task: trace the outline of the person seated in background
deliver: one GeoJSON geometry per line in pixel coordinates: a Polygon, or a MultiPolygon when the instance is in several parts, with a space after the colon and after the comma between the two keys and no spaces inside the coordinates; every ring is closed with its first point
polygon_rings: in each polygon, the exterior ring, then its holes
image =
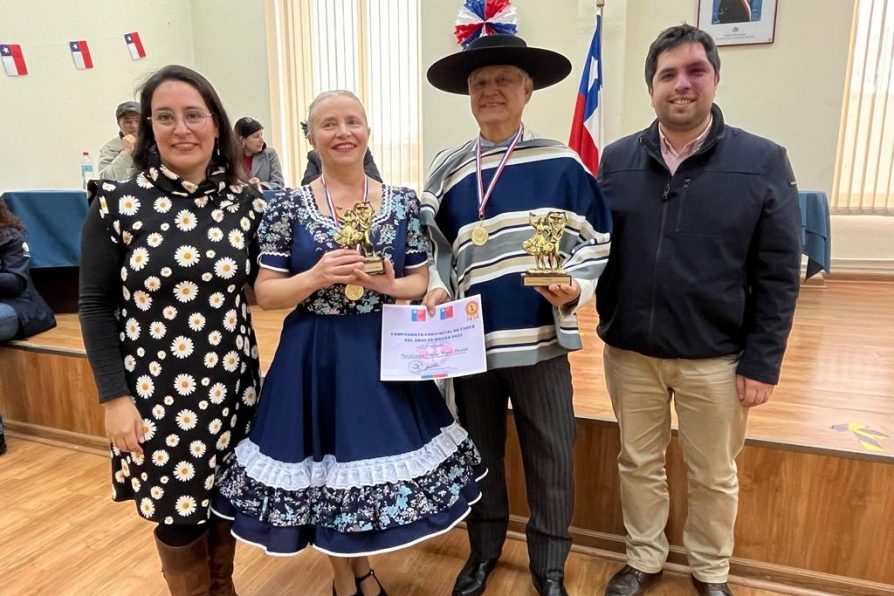
{"type": "Polygon", "coordinates": [[[98,169],[98,175],[99,179],[122,180],[128,179],[136,173],[132,156],[137,141],[140,119],[140,103],[133,101],[127,101],[118,105],[116,109],[116,118],[119,129],[118,135],[106,143],[100,150],[98,169]]]}
{"type": "MultiPolygon", "coordinates": [[[[322,164],[319,156],[315,150],[311,150],[307,155],[308,162],[300,185],[305,186],[317,179],[321,175],[322,169],[322,164]]],[[[364,170],[367,176],[380,183],[382,182],[382,177],[374,161],[371,151],[367,148],[364,158],[363,164],[364,170]]],[[[308,126],[307,122],[301,122],[302,131],[306,137],[308,133],[308,126]]]]}
{"type": "MultiPolygon", "coordinates": [[[[28,337],[54,327],[56,323],[53,312],[37,292],[30,277],[30,254],[24,235],[24,229],[20,221],[8,208],[4,200],[0,197],[0,342],[28,337]]],[[[6,451],[6,446],[2,415],[0,415],[0,455],[6,451]]]]}
{"type": "Polygon", "coordinates": [[[284,185],[284,180],[278,156],[274,149],[266,145],[263,136],[263,125],[257,120],[250,117],[242,117],[235,123],[234,130],[241,145],[243,156],[243,167],[248,177],[248,183],[260,190],[273,189],[282,189],[284,185]]]}

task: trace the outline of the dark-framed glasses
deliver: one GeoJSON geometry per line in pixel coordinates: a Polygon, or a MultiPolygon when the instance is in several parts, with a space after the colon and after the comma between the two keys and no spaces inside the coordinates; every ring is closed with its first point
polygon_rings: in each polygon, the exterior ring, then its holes
{"type": "MultiPolygon", "coordinates": [[[[204,127],[207,123],[209,118],[213,118],[213,114],[197,110],[190,110],[183,113],[182,119],[186,126],[191,129],[198,129],[204,127]]],[[[146,119],[159,126],[167,128],[175,126],[178,120],[177,115],[172,112],[166,111],[159,111],[154,115],[146,119]]]]}

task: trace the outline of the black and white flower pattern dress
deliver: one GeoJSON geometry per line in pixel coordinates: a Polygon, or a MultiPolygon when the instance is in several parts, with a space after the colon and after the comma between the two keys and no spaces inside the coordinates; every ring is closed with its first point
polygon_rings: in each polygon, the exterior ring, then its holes
{"type": "Polygon", "coordinates": [[[133,499],[142,517],[163,524],[201,524],[207,519],[217,465],[247,433],[255,410],[259,386],[258,352],[248,306],[242,290],[253,266],[250,252],[265,204],[256,192],[245,186],[227,185],[223,168],[218,168],[199,186],[183,180],[159,164],[124,182],[100,182],[95,191],[100,213],[112,241],[122,248],[121,295],[117,314],[121,348],[128,386],[143,420],[145,438],[142,457],[112,448],[113,494],[115,501],[133,499]]]}

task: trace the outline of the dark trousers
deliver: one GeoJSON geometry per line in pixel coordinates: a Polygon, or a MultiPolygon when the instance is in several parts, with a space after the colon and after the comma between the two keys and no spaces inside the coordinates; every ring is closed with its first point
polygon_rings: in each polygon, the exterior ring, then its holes
{"type": "Polygon", "coordinates": [[[542,577],[562,575],[571,543],[568,529],[573,511],[574,489],[572,449],[576,436],[576,425],[573,412],[571,374],[567,356],[563,355],[531,366],[496,369],[473,376],[454,379],[459,418],[477,446],[489,473],[480,483],[483,497],[473,508],[467,520],[472,556],[481,559],[496,557],[501,551],[508,527],[509,511],[504,462],[506,437],[507,403],[511,400],[525,473],[528,502],[531,514],[526,530],[531,571],[542,577]]]}

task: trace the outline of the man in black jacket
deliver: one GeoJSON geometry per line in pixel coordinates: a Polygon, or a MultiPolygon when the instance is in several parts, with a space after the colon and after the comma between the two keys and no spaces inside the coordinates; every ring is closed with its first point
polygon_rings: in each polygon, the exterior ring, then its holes
{"type": "Polygon", "coordinates": [[[659,577],[669,549],[664,532],[669,508],[664,457],[671,430],[670,402],[673,398],[679,421],[679,437],[689,477],[689,513],[683,536],[695,585],[700,594],[730,594],[727,582],[738,496],[736,457],[743,445],[748,408],[767,402],[776,384],[799,290],[800,220],[796,184],[784,147],[725,124],[720,110],[713,102],[719,81],[720,59],[710,35],[684,24],[663,31],[651,46],[646,60],[645,77],[657,119],[649,128],[609,145],[602,156],[598,179],[610,203],[614,223],[613,250],[597,289],[598,333],[605,343],[605,377],[622,436],[619,463],[624,520],[627,533],[627,565],[610,581],[606,595],[640,594],[659,577]]]}

